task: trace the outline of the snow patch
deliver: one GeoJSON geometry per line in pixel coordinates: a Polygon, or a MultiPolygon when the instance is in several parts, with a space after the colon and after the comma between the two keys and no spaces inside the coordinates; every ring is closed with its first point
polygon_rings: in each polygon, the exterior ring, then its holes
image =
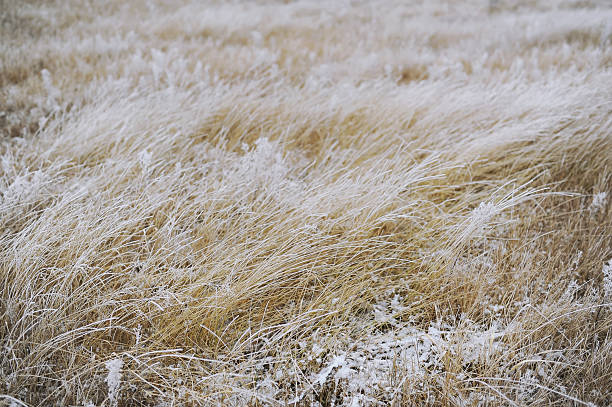
{"type": "Polygon", "coordinates": [[[601,192],[594,195],[593,198],[591,205],[589,207],[589,212],[593,215],[595,215],[599,213],[604,211],[608,199],[607,192],[601,192]]]}
{"type": "Polygon", "coordinates": [[[105,363],[105,365],[108,371],[108,374],[105,380],[108,386],[108,392],[109,402],[110,406],[117,407],[118,403],[118,395],[122,377],[121,370],[123,366],[123,361],[117,357],[116,359],[110,360],[105,363]]]}

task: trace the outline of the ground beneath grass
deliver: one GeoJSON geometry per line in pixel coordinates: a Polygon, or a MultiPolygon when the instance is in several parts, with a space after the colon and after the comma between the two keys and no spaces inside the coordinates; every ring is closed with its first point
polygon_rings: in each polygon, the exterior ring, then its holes
{"type": "Polygon", "coordinates": [[[196,1],[0,0],[0,406],[413,406],[612,405],[612,367],[612,6],[606,1],[537,0],[403,1],[196,1]]]}

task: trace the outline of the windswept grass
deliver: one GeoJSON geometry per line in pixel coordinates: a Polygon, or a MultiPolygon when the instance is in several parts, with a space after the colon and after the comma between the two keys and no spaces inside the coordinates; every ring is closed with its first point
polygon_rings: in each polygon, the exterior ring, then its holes
{"type": "Polygon", "coordinates": [[[0,1],[0,404],[29,406],[384,405],[610,405],[612,354],[612,24],[612,8],[604,1],[393,1],[355,2],[43,1],[0,1]]]}

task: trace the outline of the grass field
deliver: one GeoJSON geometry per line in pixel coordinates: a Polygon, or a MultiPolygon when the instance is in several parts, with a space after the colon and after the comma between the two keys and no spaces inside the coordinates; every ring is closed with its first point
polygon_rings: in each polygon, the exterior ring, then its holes
{"type": "Polygon", "coordinates": [[[612,394],[612,4],[606,0],[320,1],[0,0],[0,406],[314,406],[610,406],[612,394]]]}

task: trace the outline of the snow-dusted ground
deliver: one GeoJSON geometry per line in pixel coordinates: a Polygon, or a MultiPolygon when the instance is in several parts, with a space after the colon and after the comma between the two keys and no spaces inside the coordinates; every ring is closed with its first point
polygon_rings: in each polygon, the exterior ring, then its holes
{"type": "Polygon", "coordinates": [[[24,406],[322,406],[433,405],[440,406],[573,405],[612,406],[612,219],[609,212],[612,189],[612,6],[605,0],[416,0],[330,1],[0,0],[0,404],[24,406]]]}

